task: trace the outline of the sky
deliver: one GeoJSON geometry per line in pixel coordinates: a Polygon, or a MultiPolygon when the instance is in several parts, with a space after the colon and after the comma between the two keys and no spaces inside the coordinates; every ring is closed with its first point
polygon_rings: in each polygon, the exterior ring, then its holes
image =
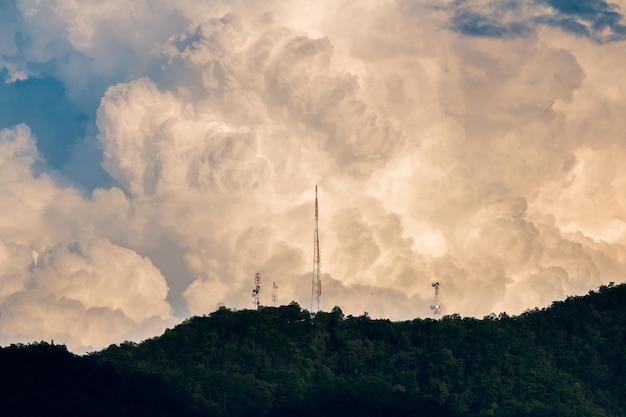
{"type": "Polygon", "coordinates": [[[340,306],[344,313],[396,320],[432,317],[433,282],[439,282],[443,314],[482,317],[491,313],[516,314],[623,280],[626,265],[626,66],[626,1],[582,0],[363,0],[276,1],[176,0],[0,0],[0,345],[52,339],[76,352],[94,351],[112,344],[154,337],[190,316],[208,314],[221,306],[236,309],[252,308],[255,273],[262,274],[261,304],[271,305],[272,282],[277,284],[279,305],[295,301],[308,310],[311,300],[315,189],[318,185],[323,310],[340,306]]]}

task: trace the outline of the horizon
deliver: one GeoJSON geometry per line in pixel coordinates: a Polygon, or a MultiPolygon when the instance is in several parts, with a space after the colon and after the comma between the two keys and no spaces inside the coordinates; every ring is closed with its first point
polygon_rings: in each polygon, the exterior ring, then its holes
{"type": "Polygon", "coordinates": [[[602,285],[596,290],[591,290],[586,294],[574,296],[568,296],[566,299],[553,301],[550,305],[540,308],[529,309],[517,314],[509,315],[504,312],[497,314],[493,312],[482,317],[467,316],[463,316],[456,313],[445,314],[438,318],[430,317],[419,317],[396,320],[392,320],[382,317],[371,317],[368,312],[364,312],[358,315],[345,315],[341,307],[337,305],[327,311],[320,311],[312,313],[295,301],[292,301],[287,304],[275,305],[259,305],[258,307],[237,309],[224,306],[219,306],[213,311],[199,315],[189,316],[182,321],[164,329],[161,334],[154,335],[146,339],[133,341],[127,340],[118,342],[94,351],[78,351],[72,350],[62,343],[57,343],[53,340],[48,341],[44,340],[36,340],[25,342],[15,342],[5,346],[0,346],[0,348],[4,348],[12,346],[24,346],[44,344],[55,346],[62,346],[74,355],[81,356],[87,356],[100,353],[113,346],[119,347],[129,343],[136,345],[164,336],[167,331],[172,330],[178,327],[187,325],[190,320],[195,319],[211,319],[214,313],[224,310],[234,313],[245,311],[251,312],[263,310],[267,308],[272,309],[278,309],[295,305],[299,307],[301,313],[309,313],[308,317],[314,321],[316,314],[333,314],[338,307],[343,316],[342,320],[366,318],[373,321],[381,321],[399,324],[419,320],[439,321],[451,319],[456,320],[474,319],[478,321],[523,318],[529,314],[542,313],[548,311],[553,308],[555,304],[568,302],[587,297],[594,294],[598,294],[605,290],[615,288],[622,286],[626,286],[626,282],[618,283],[611,282],[606,285],[602,285]]]}

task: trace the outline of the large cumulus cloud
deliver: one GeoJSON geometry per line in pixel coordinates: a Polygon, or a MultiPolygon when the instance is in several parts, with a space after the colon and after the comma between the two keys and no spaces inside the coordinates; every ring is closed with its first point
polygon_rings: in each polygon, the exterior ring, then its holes
{"type": "MultiPolygon", "coordinates": [[[[0,130],[0,169],[3,222],[1,230],[0,261],[0,342],[5,342],[55,339],[66,343],[73,349],[84,351],[107,345],[123,339],[137,339],[161,330],[172,323],[172,308],[166,300],[168,287],[163,276],[150,260],[101,236],[98,223],[90,218],[90,204],[97,204],[99,197],[95,195],[93,201],[84,200],[76,190],[60,187],[46,174],[37,174],[37,166],[40,160],[30,131],[23,124],[12,130],[0,130]]],[[[106,198],[107,205],[114,205],[115,198],[106,198]]]]}
{"type": "Polygon", "coordinates": [[[278,283],[281,303],[295,300],[308,308],[311,288],[314,186],[319,185],[324,308],[340,305],[348,313],[400,319],[431,315],[432,281],[440,281],[444,312],[479,316],[500,311],[515,313],[622,278],[625,250],[622,189],[626,180],[619,167],[626,157],[622,144],[624,83],[621,11],[617,5],[592,0],[576,10],[557,2],[463,2],[317,3],[162,2],[155,10],[142,1],[131,8],[115,0],[93,7],[60,0],[43,4],[17,1],[5,31],[26,34],[23,41],[0,45],[7,83],[46,72],[64,84],[73,102],[98,100],[90,110],[102,166],[117,185],[86,191],[69,187],[81,166],[58,173],[38,154],[33,135],[23,125],[2,132],[3,199],[0,247],[2,342],[37,337],[56,338],[81,349],[157,332],[175,317],[206,313],[221,305],[243,309],[251,306],[250,291],[256,271],[263,276],[262,302],[269,304],[272,281],[278,283]],[[71,317],[80,317],[73,328],[66,325],[71,317]],[[59,325],[36,319],[45,314],[59,325]]]}

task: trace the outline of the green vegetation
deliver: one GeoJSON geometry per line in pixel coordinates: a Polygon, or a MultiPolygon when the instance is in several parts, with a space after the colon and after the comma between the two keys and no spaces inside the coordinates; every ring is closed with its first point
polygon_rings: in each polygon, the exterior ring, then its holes
{"type": "Polygon", "coordinates": [[[233,311],[223,308],[205,317],[195,317],[157,337],[138,344],[127,342],[80,358],[57,346],[42,344],[9,347],[0,350],[1,384],[0,415],[28,415],[49,414],[44,404],[71,415],[308,416],[622,416],[626,415],[626,285],[610,285],[582,297],[571,297],[546,309],[529,311],[517,317],[491,315],[481,320],[453,315],[439,321],[418,319],[404,322],[371,319],[366,315],[345,317],[339,308],[312,316],[296,304],[257,311],[233,311]]]}

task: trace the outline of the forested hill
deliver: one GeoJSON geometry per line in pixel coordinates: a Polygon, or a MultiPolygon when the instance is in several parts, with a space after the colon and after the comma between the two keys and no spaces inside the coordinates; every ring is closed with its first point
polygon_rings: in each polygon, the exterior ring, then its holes
{"type": "Polygon", "coordinates": [[[427,319],[399,322],[372,319],[367,316],[345,317],[339,308],[312,317],[295,303],[277,308],[235,311],[223,308],[207,316],[193,318],[155,338],[136,344],[127,342],[80,358],[59,347],[46,343],[1,349],[0,415],[45,415],[46,401],[60,411],[65,405],[71,415],[283,416],[626,416],[626,284],[603,286],[583,297],[571,297],[544,310],[535,310],[513,317],[502,315],[479,319],[447,316],[439,321],[427,319]]]}

